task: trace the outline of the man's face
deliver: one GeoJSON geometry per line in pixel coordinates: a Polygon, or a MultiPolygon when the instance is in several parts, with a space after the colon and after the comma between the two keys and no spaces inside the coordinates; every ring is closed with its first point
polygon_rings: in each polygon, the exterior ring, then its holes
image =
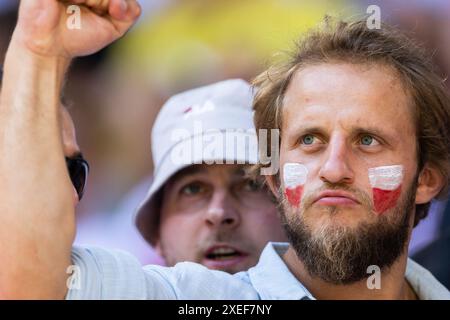
{"type": "Polygon", "coordinates": [[[217,164],[213,165],[195,165],[181,171],[172,178],[164,187],[161,212],[160,235],[157,247],[169,266],[182,261],[191,261],[203,264],[208,268],[221,270],[232,273],[245,270],[257,263],[260,254],[268,241],[285,241],[286,238],[282,229],[275,205],[271,199],[268,190],[245,176],[244,165],[235,165],[217,164]]]}
{"type": "Polygon", "coordinates": [[[416,137],[411,104],[400,81],[390,69],[381,65],[356,65],[344,64],[321,64],[304,68],[296,73],[286,93],[283,108],[283,121],[280,153],[281,175],[280,193],[286,230],[297,255],[311,275],[333,283],[349,283],[357,281],[367,276],[366,269],[371,265],[377,265],[381,268],[389,266],[404,252],[411,227],[416,190],[417,171],[416,150],[416,137]],[[286,186],[296,180],[295,169],[303,176],[295,193],[286,186]],[[395,183],[395,187],[383,190],[373,184],[377,177],[380,181],[395,183]],[[375,175],[375,180],[369,178],[369,172],[375,175]],[[295,167],[293,174],[286,171],[295,167]]]}

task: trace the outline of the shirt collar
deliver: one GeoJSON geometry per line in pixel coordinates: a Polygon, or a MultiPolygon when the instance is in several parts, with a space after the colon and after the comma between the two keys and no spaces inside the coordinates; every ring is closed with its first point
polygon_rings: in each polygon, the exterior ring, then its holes
{"type": "Polygon", "coordinates": [[[408,259],[406,271],[405,276],[409,283],[413,288],[416,294],[420,300],[440,300],[444,299],[446,300],[450,299],[450,292],[427,270],[412,260],[408,259]]]}
{"type": "Polygon", "coordinates": [[[288,300],[298,300],[307,299],[316,300],[311,294],[295,277],[290,271],[281,257],[289,247],[289,243],[277,243],[269,242],[264,249],[256,266],[248,270],[250,281],[252,282],[253,286],[263,300],[275,299],[288,300]]]}
{"type": "MultiPolygon", "coordinates": [[[[297,300],[308,299],[315,300],[311,293],[300,283],[290,271],[281,257],[289,247],[289,243],[277,243],[269,242],[264,249],[256,266],[248,270],[249,277],[253,286],[263,300],[275,299],[288,300],[297,300]]],[[[407,267],[405,276],[420,299],[450,299],[450,292],[432,276],[430,272],[419,265],[410,259],[408,259],[407,267]]]]}

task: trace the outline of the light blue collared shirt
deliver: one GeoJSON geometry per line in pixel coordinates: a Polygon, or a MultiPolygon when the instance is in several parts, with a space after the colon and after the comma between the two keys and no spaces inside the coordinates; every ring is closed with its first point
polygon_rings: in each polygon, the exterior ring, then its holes
{"type": "MultiPolygon", "coordinates": [[[[222,271],[210,270],[199,264],[188,262],[179,263],[173,267],[167,267],[152,265],[142,267],[136,258],[123,251],[114,251],[98,248],[74,247],[72,253],[72,260],[75,266],[71,279],[71,288],[68,292],[66,299],[175,299],[248,300],[263,300],[280,299],[289,300],[314,299],[310,292],[299,282],[289,270],[281,257],[288,248],[288,243],[269,243],[263,251],[257,265],[246,271],[237,273],[233,275],[222,271]]],[[[405,276],[421,300],[432,299],[450,299],[450,292],[433,277],[428,271],[409,259],[405,276]]]]}

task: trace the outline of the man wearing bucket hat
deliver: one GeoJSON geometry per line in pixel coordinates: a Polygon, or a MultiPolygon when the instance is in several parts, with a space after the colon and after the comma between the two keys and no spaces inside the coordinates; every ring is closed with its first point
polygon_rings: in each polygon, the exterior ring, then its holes
{"type": "Polygon", "coordinates": [[[174,265],[178,262],[189,261],[198,262],[212,269],[218,269],[232,273],[244,270],[256,264],[262,250],[269,241],[286,241],[275,206],[267,190],[260,182],[249,178],[245,173],[249,166],[257,163],[257,141],[251,108],[253,97],[250,85],[242,80],[234,79],[187,91],[176,95],[169,99],[160,112],[155,122],[152,132],[152,152],[155,168],[152,182],[146,198],[137,212],[136,223],[139,230],[144,237],[165,259],[168,265],[174,265]]]}

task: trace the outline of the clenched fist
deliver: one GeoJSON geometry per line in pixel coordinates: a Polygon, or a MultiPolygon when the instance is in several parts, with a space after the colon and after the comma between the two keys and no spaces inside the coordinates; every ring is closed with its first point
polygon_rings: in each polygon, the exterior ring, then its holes
{"type": "Polygon", "coordinates": [[[54,0],[21,0],[18,21],[12,40],[16,41],[18,45],[40,56],[49,57],[57,57],[69,59],[94,53],[105,47],[125,34],[135,22],[141,13],[141,9],[136,0],[72,0],[68,1],[54,0]],[[67,22],[70,17],[70,12],[67,12],[70,5],[77,5],[80,9],[80,28],[69,28],[67,22]]]}

